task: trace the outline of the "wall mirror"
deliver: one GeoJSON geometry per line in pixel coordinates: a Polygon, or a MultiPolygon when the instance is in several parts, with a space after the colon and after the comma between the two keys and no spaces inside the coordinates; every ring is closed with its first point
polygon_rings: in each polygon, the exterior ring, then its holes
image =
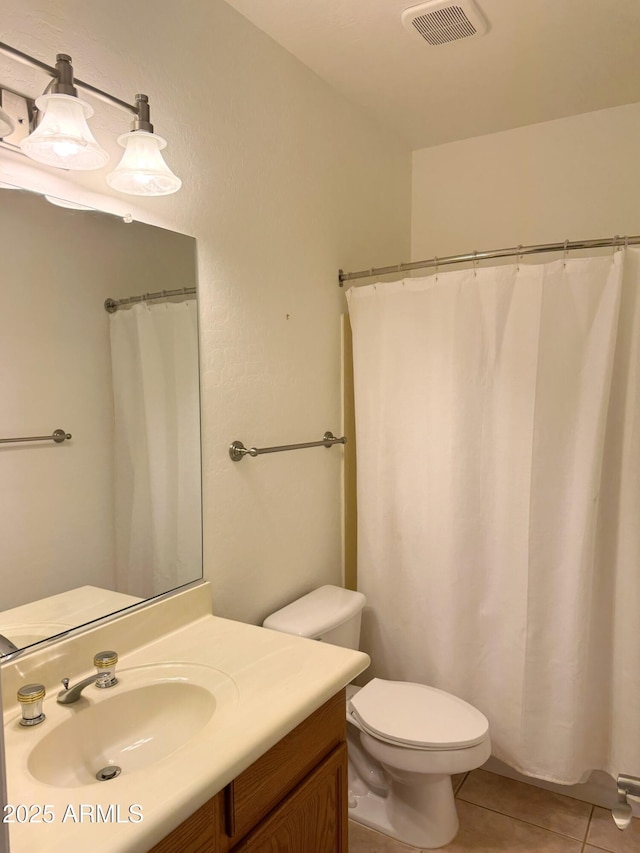
{"type": "Polygon", "coordinates": [[[202,577],[200,427],[195,238],[93,211],[62,208],[33,193],[3,187],[0,191],[0,631],[0,654],[23,648],[198,579],[202,577]],[[105,300],[128,300],[107,312],[105,300]],[[164,292],[163,297],[141,301],[137,297],[164,292]],[[22,440],[55,435],[61,440],[22,440]]]}

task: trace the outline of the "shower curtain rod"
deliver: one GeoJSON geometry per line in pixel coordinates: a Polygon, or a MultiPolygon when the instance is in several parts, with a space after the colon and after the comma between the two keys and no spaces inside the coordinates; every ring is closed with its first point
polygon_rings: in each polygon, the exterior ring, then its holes
{"type": "Polygon", "coordinates": [[[411,262],[359,271],[346,273],[340,268],[338,277],[340,288],[347,281],[387,274],[427,268],[437,268],[442,266],[466,262],[474,262],[482,260],[538,254],[550,252],[567,252],[571,250],[612,247],[623,247],[640,244],[640,236],[622,237],[617,235],[612,238],[604,238],[591,240],[573,241],[566,240],[560,243],[553,243],[515,247],[509,248],[441,257],[436,257],[426,260],[411,262]]]}
{"type": "Polygon", "coordinates": [[[164,290],[156,292],[143,294],[115,300],[111,298],[107,298],[104,303],[105,310],[109,313],[115,313],[120,307],[135,303],[184,295],[194,295],[198,292],[195,287],[186,287],[172,290],[164,290]]]}

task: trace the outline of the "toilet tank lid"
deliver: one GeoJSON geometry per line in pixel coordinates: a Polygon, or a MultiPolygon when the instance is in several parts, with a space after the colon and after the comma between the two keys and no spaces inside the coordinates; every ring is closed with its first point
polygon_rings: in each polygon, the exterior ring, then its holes
{"type": "Polygon", "coordinates": [[[366,601],[364,594],[332,585],[325,585],[311,592],[272,614],[264,620],[263,627],[282,632],[314,639],[341,625],[359,613],[365,605],[366,601]]]}

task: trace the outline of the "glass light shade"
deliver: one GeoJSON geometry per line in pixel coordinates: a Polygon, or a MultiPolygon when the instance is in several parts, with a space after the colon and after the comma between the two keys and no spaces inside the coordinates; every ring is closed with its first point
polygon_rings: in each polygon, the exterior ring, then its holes
{"type": "Polygon", "coordinates": [[[11,135],[15,128],[15,123],[10,115],[0,107],[0,139],[11,135]]]}
{"type": "Polygon", "coordinates": [[[129,194],[149,196],[167,195],[178,191],[182,185],[181,180],[169,169],[160,152],[166,146],[166,142],[162,137],[150,132],[139,130],[120,135],[118,142],[126,149],[117,168],[106,176],[107,183],[115,190],[129,194]]]}
{"type": "Polygon", "coordinates": [[[71,200],[45,194],[44,198],[50,203],[56,206],[76,210],[89,211],[94,210],[94,208],[75,202],[71,200]]]}
{"type": "Polygon", "coordinates": [[[110,156],[98,143],[93,136],[85,120],[93,114],[92,108],[85,102],[71,95],[59,94],[47,94],[39,97],[36,101],[37,106],[44,114],[37,128],[19,144],[23,152],[32,159],[50,166],[72,170],[92,170],[102,168],[107,162],[110,156]]]}

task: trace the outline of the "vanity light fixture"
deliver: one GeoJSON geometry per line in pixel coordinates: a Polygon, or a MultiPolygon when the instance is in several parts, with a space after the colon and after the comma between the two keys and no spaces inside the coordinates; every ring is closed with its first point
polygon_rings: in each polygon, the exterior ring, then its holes
{"type": "Polygon", "coordinates": [[[75,210],[90,211],[95,210],[95,208],[75,202],[71,200],[65,199],[48,194],[45,194],[44,197],[48,202],[56,206],[75,210]]]}
{"type": "MultiPolygon", "coordinates": [[[[5,112],[0,110],[0,136],[5,144],[46,165],[69,170],[93,170],[102,168],[109,161],[109,155],[94,138],[87,121],[93,114],[92,106],[77,96],[79,88],[134,115],[130,131],[120,136],[118,141],[125,149],[121,163],[105,177],[110,187],[122,193],[147,196],[166,195],[180,190],[182,182],[168,167],[160,152],[168,143],[153,132],[153,126],[150,122],[149,101],[147,95],[136,95],[134,106],[74,77],[71,57],[66,54],[57,54],[55,69],[0,41],[0,51],[36,68],[46,71],[52,78],[44,94],[36,99],[28,134],[24,131],[19,139],[11,139],[16,124],[8,114],[9,122],[3,123],[5,112]]],[[[21,96],[26,103],[31,100],[25,96],[21,96]]]]}
{"type": "Polygon", "coordinates": [[[96,141],[87,123],[87,119],[93,115],[93,110],[89,104],[79,98],[73,82],[73,71],[70,55],[58,54],[56,58],[56,79],[51,82],[47,92],[36,99],[35,104],[42,115],[36,128],[19,143],[21,150],[30,158],[45,165],[73,170],[93,170],[104,167],[110,156],[96,141]]]}
{"type": "Polygon", "coordinates": [[[137,116],[132,123],[131,131],[118,137],[118,143],[125,148],[122,159],[114,171],[107,175],[106,180],[110,187],[123,193],[154,196],[171,194],[180,189],[182,182],[168,167],[160,152],[167,144],[165,139],[153,132],[153,126],[149,120],[149,107],[147,95],[137,94],[136,98],[137,116]]]}
{"type": "Polygon", "coordinates": [[[0,106],[0,139],[13,133],[15,129],[15,123],[11,116],[0,106]]]}

